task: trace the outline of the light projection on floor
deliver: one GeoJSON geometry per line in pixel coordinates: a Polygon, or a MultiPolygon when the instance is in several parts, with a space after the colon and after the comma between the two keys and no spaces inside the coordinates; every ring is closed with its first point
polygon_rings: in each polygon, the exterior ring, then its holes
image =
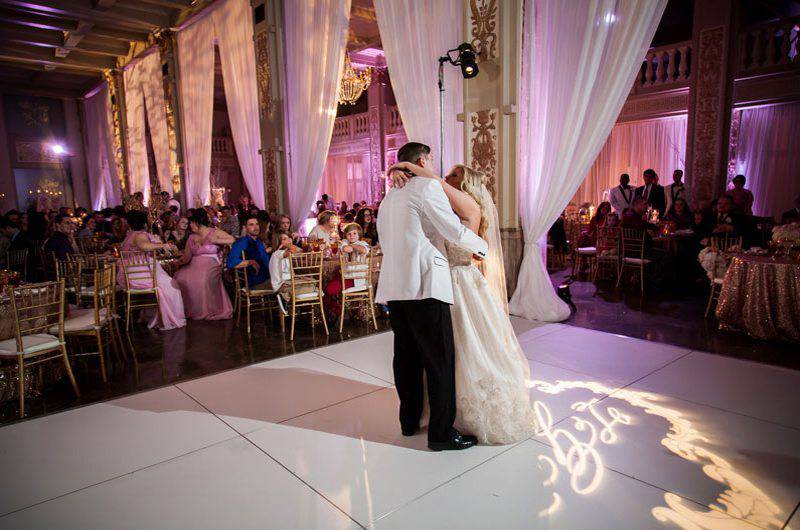
{"type": "MultiPolygon", "coordinates": [[[[664,495],[665,505],[654,507],[651,511],[655,520],[689,530],[726,530],[751,529],[753,524],[766,528],[781,528],[783,524],[778,505],[763,491],[734,469],[730,462],[702,445],[707,439],[679,411],[659,404],[659,395],[628,389],[614,389],[597,382],[579,381],[557,381],[553,383],[539,380],[529,381],[530,386],[548,394],[558,394],[569,390],[584,389],[598,395],[609,397],[602,401],[596,398],[573,403],[570,408],[577,412],[589,412],[582,417],[574,416],[570,417],[572,430],[554,425],[549,408],[541,401],[535,402],[534,406],[541,437],[552,447],[553,456],[539,456],[539,467],[549,473],[542,485],[553,486],[559,479],[559,475],[564,471],[574,492],[585,495],[595,491],[602,483],[604,468],[601,452],[602,446],[618,442],[617,430],[632,424],[631,416],[608,404],[618,399],[648,414],[663,418],[670,424],[661,444],[671,452],[681,458],[699,465],[707,476],[725,487],[705,512],[671,492],[664,495]]],[[[539,512],[540,518],[556,513],[563,505],[563,499],[554,491],[551,504],[539,512]]]]}

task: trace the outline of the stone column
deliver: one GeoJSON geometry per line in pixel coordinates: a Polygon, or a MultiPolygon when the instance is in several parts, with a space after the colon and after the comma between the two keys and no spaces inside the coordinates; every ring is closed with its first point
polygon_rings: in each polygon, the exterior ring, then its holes
{"type": "Polygon", "coordinates": [[[156,39],[160,52],[162,68],[162,76],[170,156],[170,173],[172,181],[172,189],[168,191],[179,200],[182,210],[187,209],[191,198],[186,196],[186,181],[183,157],[183,149],[182,129],[180,125],[180,114],[181,110],[179,94],[178,63],[175,52],[176,46],[176,36],[174,32],[165,29],[156,35],[156,39]]]}
{"type": "Polygon", "coordinates": [[[466,164],[487,174],[489,187],[495,199],[499,213],[509,295],[515,287],[522,254],[522,241],[519,220],[517,189],[517,91],[522,29],[522,0],[464,0],[466,41],[471,43],[479,53],[478,64],[480,72],[476,78],[464,80],[464,126],[466,164]]]}
{"type": "Polygon", "coordinates": [[[696,206],[706,204],[723,191],[727,169],[728,139],[730,124],[733,74],[729,62],[733,30],[733,0],[708,0],[701,2],[695,2],[693,28],[693,58],[688,119],[686,159],[686,180],[696,206]]]}
{"type": "Polygon", "coordinates": [[[62,102],[65,120],[65,138],[71,153],[69,157],[62,159],[62,168],[69,171],[69,183],[71,191],[71,197],[66,197],[65,204],[70,204],[76,206],[92,207],[84,152],[83,125],[77,100],[70,98],[63,98],[62,102]]]}
{"type": "Polygon", "coordinates": [[[369,174],[372,197],[357,198],[354,200],[368,200],[371,204],[382,199],[382,184],[381,175],[385,168],[385,137],[387,116],[386,115],[386,69],[376,67],[372,69],[372,78],[371,83],[367,90],[370,149],[369,160],[369,174]]]}
{"type": "Polygon", "coordinates": [[[254,15],[254,39],[257,74],[262,146],[260,152],[263,162],[265,197],[268,211],[275,213],[287,211],[288,200],[285,183],[287,172],[287,163],[285,145],[283,106],[285,90],[284,79],[283,21],[281,0],[252,0],[254,15]]]}
{"type": "Polygon", "coordinates": [[[8,141],[5,122],[3,93],[0,91],[0,209],[4,212],[13,208],[18,208],[17,195],[15,183],[15,179],[11,159],[12,150],[8,141]]]}

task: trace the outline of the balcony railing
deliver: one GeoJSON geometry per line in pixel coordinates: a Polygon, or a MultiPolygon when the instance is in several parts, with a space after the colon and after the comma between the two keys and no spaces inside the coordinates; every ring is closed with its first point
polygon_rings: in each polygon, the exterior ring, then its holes
{"type": "Polygon", "coordinates": [[[670,85],[687,85],[691,74],[692,41],[686,41],[679,43],[653,48],[648,51],[642,65],[640,73],[634,85],[634,93],[653,87],[666,88],[670,85]]]}
{"type": "Polygon", "coordinates": [[[229,137],[212,137],[212,155],[233,155],[233,148],[232,139],[229,137]]]}
{"type": "MultiPolygon", "coordinates": [[[[370,125],[368,112],[335,118],[332,140],[334,142],[342,142],[368,138],[370,133],[369,128],[370,125]]],[[[392,133],[401,130],[403,127],[399,112],[396,106],[392,106],[388,108],[387,116],[386,133],[392,133]]]]}
{"type": "Polygon", "coordinates": [[[796,16],[748,27],[739,34],[739,62],[740,72],[753,72],[776,69],[800,65],[800,60],[798,56],[798,34],[800,34],[800,16],[796,16]]]}

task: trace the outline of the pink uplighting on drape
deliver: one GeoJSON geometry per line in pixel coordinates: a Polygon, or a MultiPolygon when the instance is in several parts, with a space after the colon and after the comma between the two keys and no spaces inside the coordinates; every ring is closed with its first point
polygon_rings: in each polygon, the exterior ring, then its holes
{"type": "Polygon", "coordinates": [[[372,198],[371,187],[371,180],[369,176],[369,154],[365,155],[349,155],[328,157],[325,166],[321,183],[317,195],[325,193],[332,197],[338,202],[344,201],[351,205],[357,201],[366,201],[370,203],[372,198]]]}
{"type": "Polygon", "coordinates": [[[687,115],[679,116],[616,124],[575,195],[572,201],[578,204],[590,202],[596,205],[603,200],[607,200],[605,193],[619,184],[619,176],[623,173],[630,174],[632,186],[643,185],[642,174],[645,169],[653,168],[660,177],[660,184],[665,185],[672,183],[672,174],[675,169],[684,169],[687,125],[687,115]]]}
{"type": "Polygon", "coordinates": [[[158,182],[162,190],[172,191],[172,180],[170,172],[170,156],[160,56],[159,50],[156,48],[151,52],[132,64],[124,73],[124,80],[127,126],[128,161],[130,188],[131,192],[143,192],[147,201],[152,183],[158,182]],[[146,112],[158,175],[150,175],[147,161],[145,121],[146,112]]]}
{"type": "Polygon", "coordinates": [[[557,297],[543,261],[544,241],[547,231],[568,203],[585,177],[611,130],[630,90],[666,5],[666,0],[528,0],[525,5],[520,88],[519,182],[518,187],[525,245],[517,286],[509,305],[511,313],[531,320],[560,321],[569,317],[569,307],[557,297]]]}
{"type": "Polygon", "coordinates": [[[351,1],[347,0],[305,0],[284,2],[286,61],[286,100],[285,104],[288,165],[287,186],[290,216],[295,226],[300,226],[307,217],[315,201],[315,195],[321,181],[333,130],[337,109],[338,88],[343,66],[351,1]]]}
{"type": "Polygon", "coordinates": [[[211,11],[178,33],[178,56],[183,112],[184,152],[189,203],[196,206],[209,203],[214,81],[214,44],[218,45],[227,106],[234,146],[245,184],[254,203],[260,208],[266,208],[263,175],[263,165],[259,151],[261,144],[252,15],[248,0],[225,0],[215,4],[211,11]]]}
{"type": "Polygon", "coordinates": [[[752,191],[754,196],[753,213],[759,216],[779,216],[784,212],[794,207],[794,201],[800,194],[800,124],[800,103],[753,107],[741,110],[741,119],[734,163],[734,174],[743,173],[747,179],[746,187],[752,191]]]}
{"type": "Polygon", "coordinates": [[[120,190],[116,164],[111,137],[112,119],[107,85],[103,83],[102,87],[83,101],[83,125],[85,153],[91,200],[93,210],[98,210],[109,206],[113,206],[121,203],[120,190]]]}

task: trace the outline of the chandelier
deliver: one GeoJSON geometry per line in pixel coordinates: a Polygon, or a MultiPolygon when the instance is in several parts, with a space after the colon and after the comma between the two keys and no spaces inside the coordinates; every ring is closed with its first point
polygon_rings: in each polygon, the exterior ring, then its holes
{"type": "Polygon", "coordinates": [[[341,82],[339,89],[338,103],[342,104],[353,105],[361,95],[369,86],[371,82],[371,68],[368,67],[362,70],[355,68],[352,64],[350,59],[349,52],[346,52],[341,82]]]}

